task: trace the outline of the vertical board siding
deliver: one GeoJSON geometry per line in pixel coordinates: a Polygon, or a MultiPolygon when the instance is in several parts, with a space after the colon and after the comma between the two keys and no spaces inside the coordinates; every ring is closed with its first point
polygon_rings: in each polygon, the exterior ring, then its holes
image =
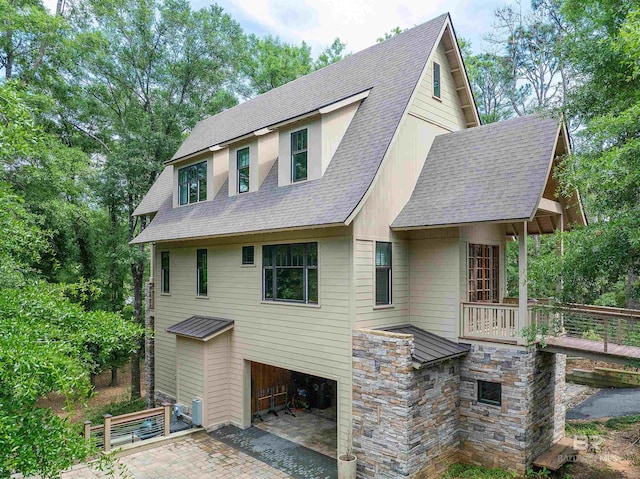
{"type": "Polygon", "coordinates": [[[432,239],[414,240],[410,242],[410,259],[411,263],[410,278],[410,289],[411,303],[410,313],[411,323],[418,327],[453,340],[457,340],[457,322],[460,299],[460,241],[457,237],[446,239],[432,239]]]}
{"type": "Polygon", "coordinates": [[[419,84],[417,92],[409,110],[410,113],[437,123],[451,131],[455,131],[466,128],[466,122],[451,70],[450,65],[445,53],[445,47],[441,41],[427,67],[427,73],[419,84]],[[441,65],[441,100],[433,98],[433,60],[441,65]]]}
{"type": "Polygon", "coordinates": [[[207,408],[202,412],[207,415],[204,419],[207,426],[215,426],[229,421],[229,371],[230,341],[232,332],[226,332],[212,339],[207,342],[207,365],[206,369],[207,373],[206,384],[207,382],[206,404],[207,408]]]}
{"type": "MultiPolygon", "coordinates": [[[[351,293],[351,238],[346,236],[330,237],[327,232],[317,235],[322,237],[277,242],[318,241],[319,281],[319,306],[262,302],[262,243],[254,242],[248,236],[242,243],[208,246],[208,298],[197,298],[195,294],[196,282],[195,250],[206,245],[167,248],[157,247],[157,251],[171,251],[171,295],[158,295],[156,311],[156,384],[159,391],[175,396],[176,364],[175,336],[165,332],[166,328],[195,314],[235,320],[229,344],[228,393],[228,407],[226,411],[209,409],[203,415],[211,421],[220,422],[225,414],[228,421],[246,426],[251,419],[244,416],[243,402],[250,399],[250,391],[243,391],[244,361],[249,360],[328,378],[338,381],[338,417],[341,445],[345,441],[351,413],[351,332],[350,315],[351,293]],[[242,245],[255,245],[255,267],[241,267],[242,245]]],[[[219,370],[212,367],[215,355],[209,354],[209,386],[219,370]]]]}
{"type": "Polygon", "coordinates": [[[178,381],[177,401],[185,405],[190,408],[192,400],[195,398],[206,399],[205,394],[205,376],[203,373],[205,362],[205,344],[204,342],[183,337],[177,337],[177,348],[178,354],[176,358],[177,375],[178,381]]]}
{"type": "Polygon", "coordinates": [[[409,256],[406,242],[399,240],[392,241],[392,308],[375,309],[375,271],[374,250],[375,240],[355,239],[355,297],[356,309],[355,328],[378,328],[386,326],[409,323],[409,256]]]}

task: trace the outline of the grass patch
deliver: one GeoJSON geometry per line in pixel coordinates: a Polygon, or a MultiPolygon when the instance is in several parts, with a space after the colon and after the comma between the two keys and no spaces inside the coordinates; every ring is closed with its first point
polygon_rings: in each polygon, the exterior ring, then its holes
{"type": "Polygon", "coordinates": [[[565,434],[568,436],[585,435],[606,434],[606,432],[603,432],[601,423],[595,422],[565,422],[565,434]]]}
{"type": "Polygon", "coordinates": [[[512,479],[517,477],[517,474],[498,468],[486,468],[479,466],[460,464],[455,464],[450,467],[444,476],[444,479],[512,479]]]}
{"type": "Polygon", "coordinates": [[[134,400],[123,400],[102,406],[98,408],[88,411],[86,419],[90,421],[92,425],[103,424],[105,414],[109,414],[115,416],[140,411],[146,409],[146,401],[143,399],[138,399],[134,400]]]}
{"type": "Polygon", "coordinates": [[[640,423],[640,415],[632,415],[628,416],[625,416],[608,419],[604,424],[607,428],[617,430],[624,430],[635,424],[640,423]]]}

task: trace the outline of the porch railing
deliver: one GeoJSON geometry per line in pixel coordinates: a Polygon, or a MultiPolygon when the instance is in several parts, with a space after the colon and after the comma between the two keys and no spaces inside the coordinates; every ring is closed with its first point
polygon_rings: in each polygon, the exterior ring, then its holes
{"type": "Polygon", "coordinates": [[[104,424],[92,426],[90,421],[84,421],[84,437],[87,442],[93,441],[97,448],[109,452],[114,447],[160,436],[170,436],[170,420],[171,416],[169,403],[160,407],[118,416],[104,415],[104,424]]]}
{"type": "Polygon", "coordinates": [[[479,303],[461,302],[462,336],[469,338],[516,340],[519,335],[519,313],[517,304],[493,303],[479,303]]]}

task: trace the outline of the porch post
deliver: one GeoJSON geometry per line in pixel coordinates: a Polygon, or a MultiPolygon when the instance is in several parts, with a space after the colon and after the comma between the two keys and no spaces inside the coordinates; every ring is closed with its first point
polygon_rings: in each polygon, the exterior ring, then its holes
{"type": "MultiPolygon", "coordinates": [[[[522,225],[522,232],[519,236],[519,252],[518,256],[519,272],[519,303],[518,326],[518,335],[524,326],[528,326],[527,308],[528,304],[528,291],[527,268],[527,222],[525,221],[522,225]]],[[[524,342],[523,338],[519,336],[517,341],[524,342]]]]}

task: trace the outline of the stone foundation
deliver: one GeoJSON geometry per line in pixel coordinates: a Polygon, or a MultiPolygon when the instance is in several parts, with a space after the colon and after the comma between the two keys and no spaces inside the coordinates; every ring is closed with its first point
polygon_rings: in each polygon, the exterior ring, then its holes
{"type": "Polygon", "coordinates": [[[397,477],[426,478],[441,474],[455,459],[459,447],[458,412],[459,363],[456,359],[418,370],[413,368],[411,353],[413,346],[412,336],[392,333],[355,331],[353,337],[353,435],[354,451],[358,456],[358,478],[397,477]]]}
{"type": "Polygon", "coordinates": [[[537,351],[493,346],[473,345],[471,351],[461,362],[460,415],[461,461],[491,467],[498,467],[523,473],[534,459],[562,437],[564,430],[564,406],[555,402],[564,396],[564,357],[558,358],[554,354],[537,351]],[[502,406],[494,406],[478,402],[477,386],[478,380],[502,383],[502,406]]]}
{"type": "Polygon", "coordinates": [[[506,469],[522,473],[537,456],[564,436],[564,386],[565,356],[507,346],[473,345],[466,356],[418,369],[414,369],[412,360],[413,336],[377,331],[356,330],[353,334],[353,450],[358,456],[358,478],[396,477],[419,478],[438,477],[451,463],[462,462],[506,469]],[[477,402],[477,380],[502,383],[502,398],[500,407],[477,402]]]}

